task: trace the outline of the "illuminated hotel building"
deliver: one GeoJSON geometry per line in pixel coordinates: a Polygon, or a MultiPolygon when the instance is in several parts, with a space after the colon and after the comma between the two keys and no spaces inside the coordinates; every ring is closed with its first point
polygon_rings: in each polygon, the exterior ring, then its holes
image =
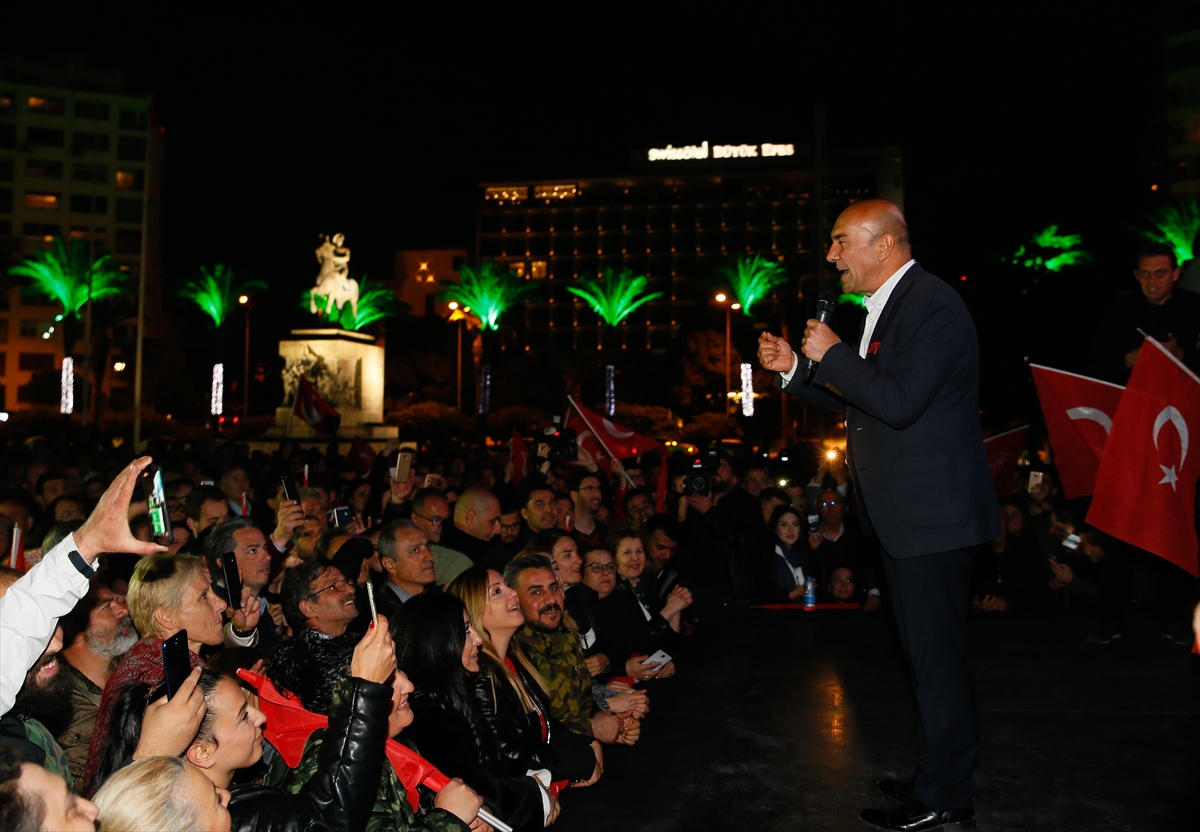
{"type": "MultiPolygon", "coordinates": [[[[161,321],[161,270],[159,254],[163,144],[160,128],[153,121],[150,98],[130,94],[118,75],[32,65],[13,60],[0,66],[0,242],[15,260],[49,244],[54,237],[92,239],[97,254],[108,253],[130,277],[129,286],[136,295],[138,273],[144,262],[147,270],[147,321],[152,333],[161,321]]],[[[0,410],[17,410],[38,402],[30,383],[35,372],[59,371],[63,357],[62,326],[53,320],[61,309],[56,302],[41,298],[21,299],[20,281],[11,280],[0,289],[0,410]]],[[[103,391],[121,405],[132,390],[132,371],[114,374],[111,361],[101,382],[103,391]]],[[[135,320],[130,318],[116,326],[113,352],[131,368],[135,320]]],[[[81,337],[74,346],[77,372],[82,372],[84,345],[81,337]]]]}
{"type": "Polygon", "coordinates": [[[880,196],[902,204],[902,161],[898,147],[831,150],[821,175],[824,186],[824,229],[818,229],[817,171],[811,146],[782,143],[724,145],[705,142],[689,145],[637,150],[626,175],[481,182],[482,202],[477,213],[476,257],[503,262],[524,278],[544,282],[544,303],[524,305],[511,319],[523,346],[532,349],[596,348],[599,336],[598,319],[586,302],[565,290],[573,282],[609,268],[649,277],[648,292],[661,292],[663,297],[636,309],[619,327],[622,346],[664,352],[675,334],[706,309],[707,300],[720,284],[719,267],[731,264],[739,254],[761,253],[784,264],[793,281],[776,291],[796,294],[802,282],[816,275],[819,254],[827,245],[831,224],[847,203],[880,196]]]}

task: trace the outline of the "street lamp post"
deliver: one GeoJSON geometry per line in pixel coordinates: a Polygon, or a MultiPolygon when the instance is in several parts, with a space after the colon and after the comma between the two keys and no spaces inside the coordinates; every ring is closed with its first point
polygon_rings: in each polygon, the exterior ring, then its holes
{"type": "Polygon", "coordinates": [[[250,299],[248,295],[243,294],[239,296],[238,301],[245,309],[245,349],[244,364],[243,387],[243,402],[242,419],[248,418],[248,390],[249,368],[250,340],[250,309],[251,311],[250,299]]]}
{"type": "Polygon", "coordinates": [[[720,304],[724,305],[726,313],[725,342],[725,400],[724,409],[727,416],[730,412],[731,372],[731,312],[741,308],[741,304],[736,302],[726,304],[729,297],[723,291],[713,298],[720,304]]]}

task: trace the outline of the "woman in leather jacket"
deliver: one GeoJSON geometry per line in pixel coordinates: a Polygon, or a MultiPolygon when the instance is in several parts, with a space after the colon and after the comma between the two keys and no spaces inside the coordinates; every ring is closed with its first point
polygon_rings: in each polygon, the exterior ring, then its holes
{"type": "Polygon", "coordinates": [[[421,754],[449,777],[460,777],[496,809],[496,815],[519,832],[536,832],[556,820],[559,804],[543,783],[525,769],[510,775],[511,768],[502,764],[495,736],[473,693],[474,681],[480,670],[480,637],[474,632],[461,599],[445,593],[422,593],[406,602],[392,622],[398,648],[398,664],[416,686],[411,700],[415,718],[409,732],[421,754]]]}
{"type": "MultiPolygon", "coordinates": [[[[233,789],[227,806],[235,832],[304,832],[308,830],[364,831],[380,778],[392,692],[389,682],[395,666],[394,649],[385,630],[372,638],[364,638],[356,650],[350,677],[340,681],[348,693],[329,715],[328,734],[341,740],[323,744],[315,773],[294,795],[275,787],[250,785],[233,789]]],[[[227,789],[237,771],[258,762],[262,756],[264,719],[235,680],[210,671],[195,672],[163,708],[197,688],[203,692],[204,707],[199,729],[181,756],[204,773],[219,794],[227,789]]],[[[143,745],[138,744],[144,714],[164,695],[163,685],[151,691],[146,683],[135,683],[121,693],[115,711],[110,746],[99,769],[111,772],[110,759],[142,758],[143,745]]],[[[164,737],[153,750],[162,752],[164,737]]]]}
{"type": "Polygon", "coordinates": [[[498,571],[476,567],[461,574],[447,586],[447,592],[463,600],[472,625],[482,640],[480,671],[475,680],[474,693],[485,719],[493,729],[502,763],[508,773],[546,770],[551,781],[567,781],[578,786],[589,786],[598,780],[603,768],[601,746],[565,728],[551,714],[546,690],[539,673],[512,637],[525,623],[516,591],[510,588],[498,571]]]}

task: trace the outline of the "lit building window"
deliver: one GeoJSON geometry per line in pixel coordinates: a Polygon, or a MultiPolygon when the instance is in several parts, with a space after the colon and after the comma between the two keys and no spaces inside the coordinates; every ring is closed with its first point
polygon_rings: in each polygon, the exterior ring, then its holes
{"type": "Polygon", "coordinates": [[[119,190],[132,191],[144,191],[145,170],[139,169],[134,170],[118,170],[116,174],[116,185],[119,190]]]}
{"type": "Polygon", "coordinates": [[[28,107],[31,112],[47,115],[63,115],[64,111],[64,103],[63,99],[59,98],[36,96],[29,96],[28,101],[28,107]]]}
{"type": "Polygon", "coordinates": [[[533,261],[531,265],[530,274],[531,278],[539,280],[547,278],[548,269],[548,265],[547,261],[533,261]]]}
{"type": "Polygon", "coordinates": [[[507,264],[508,266],[515,275],[520,278],[524,278],[526,274],[525,263],[521,261],[511,262],[507,264]]]}
{"type": "Polygon", "coordinates": [[[102,243],[105,238],[105,229],[99,228],[91,229],[80,227],[71,227],[70,234],[71,239],[87,239],[90,235],[93,240],[98,243],[102,243]]]}
{"type": "Polygon", "coordinates": [[[26,192],[24,201],[27,208],[46,210],[57,210],[62,196],[54,193],[26,192]]]}
{"type": "Polygon", "coordinates": [[[559,201],[572,199],[577,195],[578,191],[576,184],[546,184],[546,185],[534,185],[534,198],[537,199],[551,201],[559,201]]]}
{"type": "Polygon", "coordinates": [[[525,201],[528,195],[528,189],[523,186],[501,186],[497,187],[487,187],[485,190],[485,201],[494,202],[501,204],[508,203],[519,203],[525,201]]]}

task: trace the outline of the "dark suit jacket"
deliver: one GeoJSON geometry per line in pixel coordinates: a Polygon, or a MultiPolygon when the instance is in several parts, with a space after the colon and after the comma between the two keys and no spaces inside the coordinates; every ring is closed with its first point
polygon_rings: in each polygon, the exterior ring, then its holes
{"type": "Polygon", "coordinates": [[[866,359],[858,357],[858,342],[835,344],[825,355],[808,387],[803,384],[803,362],[784,390],[809,401],[846,412],[849,463],[864,529],[876,533],[888,554],[904,558],[968,547],[999,536],[997,502],[983,445],[978,415],[979,364],[977,335],[966,306],[950,286],[915,263],[896,285],[873,331],[866,359]]]}

